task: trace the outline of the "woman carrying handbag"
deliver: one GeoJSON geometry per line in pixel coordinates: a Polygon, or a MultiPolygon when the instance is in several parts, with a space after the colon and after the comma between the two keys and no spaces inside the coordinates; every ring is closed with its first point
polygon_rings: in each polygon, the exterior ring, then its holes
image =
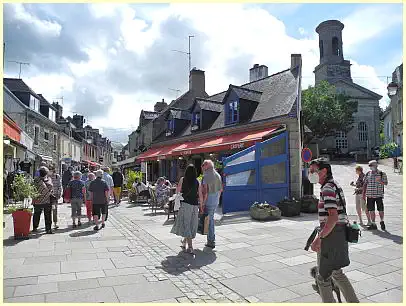
{"type": "Polygon", "coordinates": [[[201,193],[199,181],[197,179],[196,169],[194,165],[189,165],[185,171],[185,175],[180,180],[177,189],[178,199],[183,198],[181,201],[177,217],[170,233],[183,237],[181,241],[181,248],[187,252],[187,253],[194,254],[192,241],[196,236],[198,224],[199,206],[199,196],[201,193]]]}

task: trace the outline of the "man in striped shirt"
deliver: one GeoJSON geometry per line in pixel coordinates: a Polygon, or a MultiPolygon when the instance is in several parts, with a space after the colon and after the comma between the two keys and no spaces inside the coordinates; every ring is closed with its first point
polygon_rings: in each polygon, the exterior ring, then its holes
{"type": "Polygon", "coordinates": [[[377,228],[375,221],[375,202],[380,216],[380,225],[382,230],[385,231],[386,227],[384,221],[384,207],[383,203],[384,191],[384,186],[388,184],[387,174],[377,169],[378,164],[376,160],[373,160],[369,162],[370,171],[365,175],[363,190],[363,197],[367,202],[367,207],[371,220],[371,224],[366,228],[369,230],[376,230],[377,228]]]}
{"type": "Polygon", "coordinates": [[[309,178],[310,182],[321,184],[320,200],[318,206],[319,221],[321,229],[318,236],[311,245],[311,249],[317,253],[317,258],[318,272],[316,279],[318,285],[321,298],[324,303],[335,303],[332,287],[332,279],[342,292],[345,298],[348,303],[358,303],[359,301],[351,284],[342,269],[350,264],[348,249],[348,243],[346,239],[346,225],[348,221],[346,211],[345,197],[341,188],[334,179],[332,174],[331,165],[321,160],[315,160],[311,162],[309,178]]]}

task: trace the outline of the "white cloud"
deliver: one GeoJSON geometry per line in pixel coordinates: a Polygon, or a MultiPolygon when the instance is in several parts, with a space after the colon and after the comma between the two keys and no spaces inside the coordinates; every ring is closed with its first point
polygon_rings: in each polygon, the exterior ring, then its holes
{"type": "MultiPolygon", "coordinates": [[[[210,59],[205,67],[197,67],[206,71],[206,90],[210,95],[227,89],[230,83],[238,85],[248,81],[248,70],[255,63],[268,65],[270,74],[286,69],[290,64],[290,53],[301,53],[303,58],[303,88],[314,84],[314,68],[319,62],[318,40],[315,34],[298,39],[288,36],[284,23],[260,6],[249,6],[241,4],[173,4],[157,9],[148,15],[148,23],[140,18],[141,14],[128,5],[112,5],[92,4],[92,13],[99,17],[115,17],[120,25],[121,37],[114,43],[118,47],[123,44],[130,51],[148,56],[145,51],[159,36],[160,25],[171,17],[191,23],[197,32],[203,33],[207,38],[204,48],[206,57],[210,59]],[[234,67],[233,59],[248,58],[251,62],[234,74],[230,74],[234,67]]],[[[397,12],[389,14],[390,9],[378,8],[374,6],[354,13],[344,19],[345,29],[343,36],[345,53],[349,49],[359,47],[367,40],[380,35],[400,20],[397,12]],[[379,17],[371,18],[375,12],[379,17]]],[[[133,95],[123,95],[112,88],[99,88],[114,98],[114,105],[103,119],[91,119],[91,125],[107,127],[124,128],[137,126],[141,109],[153,109],[153,104],[163,98],[156,95],[139,92],[133,95]]],[[[112,57],[116,57],[117,51],[113,48],[105,48],[103,43],[88,50],[90,60],[86,63],[71,64],[70,67],[75,77],[82,77],[96,72],[103,73],[112,57]]],[[[355,82],[386,97],[386,82],[378,78],[375,69],[368,64],[368,60],[356,62],[352,60],[352,76],[368,77],[364,79],[353,78],[355,82]]],[[[72,86],[73,79],[63,75],[60,79],[54,76],[40,76],[30,81],[34,89],[43,88],[47,96],[53,97],[55,88],[72,86]]],[[[172,100],[176,94],[168,90],[167,100],[172,100]]],[[[302,27],[298,31],[304,36],[307,32],[302,27]]],[[[186,75],[183,90],[188,88],[186,75]]],[[[182,68],[172,73],[185,73],[182,68]]],[[[170,87],[171,76],[168,74],[168,87],[170,87]]],[[[193,59],[193,42],[192,44],[192,61],[193,59]]],[[[196,35],[195,40],[200,39],[196,35]]]]}

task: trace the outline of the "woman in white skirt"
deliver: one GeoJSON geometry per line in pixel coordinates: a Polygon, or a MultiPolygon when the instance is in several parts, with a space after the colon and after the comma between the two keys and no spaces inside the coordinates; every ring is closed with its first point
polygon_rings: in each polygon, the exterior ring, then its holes
{"type": "Polygon", "coordinates": [[[356,205],[356,209],[359,219],[360,226],[361,225],[363,225],[362,214],[363,211],[366,215],[368,221],[367,225],[370,225],[371,223],[370,217],[368,213],[367,208],[366,201],[363,199],[362,194],[363,187],[364,183],[365,174],[363,173],[363,169],[362,167],[358,165],[355,169],[356,173],[358,176],[356,183],[352,182],[351,181],[351,186],[355,187],[354,196],[355,194],[356,205]]]}
{"type": "Polygon", "coordinates": [[[181,178],[177,187],[177,193],[182,193],[183,200],[181,201],[181,205],[178,212],[178,215],[172,228],[171,233],[175,234],[182,237],[181,244],[182,249],[189,253],[194,254],[192,241],[196,236],[198,225],[199,203],[199,196],[201,193],[200,184],[197,178],[196,169],[194,165],[189,165],[186,169],[184,177],[181,178]]]}

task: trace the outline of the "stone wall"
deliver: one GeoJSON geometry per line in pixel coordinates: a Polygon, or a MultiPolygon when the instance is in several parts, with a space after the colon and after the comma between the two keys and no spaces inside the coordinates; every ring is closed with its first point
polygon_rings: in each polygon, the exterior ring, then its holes
{"type": "Polygon", "coordinates": [[[299,121],[291,119],[287,123],[288,136],[289,140],[289,148],[290,170],[290,192],[291,196],[298,200],[301,196],[302,192],[301,188],[302,184],[302,172],[301,149],[302,147],[300,135],[299,121]]]}

